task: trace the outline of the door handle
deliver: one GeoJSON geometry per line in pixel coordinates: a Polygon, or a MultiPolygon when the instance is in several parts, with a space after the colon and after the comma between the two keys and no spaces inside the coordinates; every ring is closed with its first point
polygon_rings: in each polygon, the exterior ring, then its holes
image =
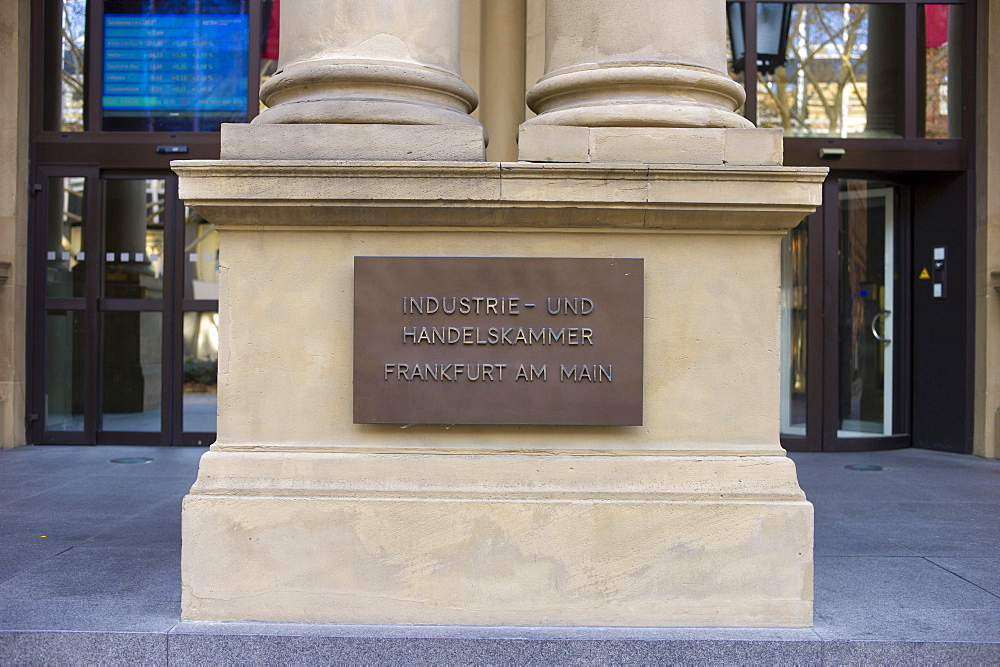
{"type": "Polygon", "coordinates": [[[879,334],[877,327],[880,320],[891,314],[891,311],[887,310],[881,310],[875,314],[871,322],[871,331],[875,339],[884,344],[888,344],[891,343],[891,339],[885,337],[879,334]]]}

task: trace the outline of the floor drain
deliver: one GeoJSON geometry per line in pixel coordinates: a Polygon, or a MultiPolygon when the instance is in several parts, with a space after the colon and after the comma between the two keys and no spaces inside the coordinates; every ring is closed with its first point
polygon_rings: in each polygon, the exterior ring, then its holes
{"type": "Polygon", "coordinates": [[[150,463],[154,460],[152,458],[138,457],[125,457],[123,458],[116,458],[109,461],[113,463],[130,464],[150,463]]]}
{"type": "Polygon", "coordinates": [[[882,466],[869,464],[851,464],[844,467],[849,470],[864,471],[881,471],[884,469],[882,466]]]}

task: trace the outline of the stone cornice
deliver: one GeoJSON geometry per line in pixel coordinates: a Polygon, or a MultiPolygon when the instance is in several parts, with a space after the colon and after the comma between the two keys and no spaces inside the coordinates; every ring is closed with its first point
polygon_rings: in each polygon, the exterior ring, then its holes
{"type": "Polygon", "coordinates": [[[216,225],[368,227],[398,227],[626,229],[779,230],[794,226],[820,203],[820,184],[826,178],[827,168],[533,163],[406,162],[189,160],[171,163],[180,178],[180,197],[216,225]]]}

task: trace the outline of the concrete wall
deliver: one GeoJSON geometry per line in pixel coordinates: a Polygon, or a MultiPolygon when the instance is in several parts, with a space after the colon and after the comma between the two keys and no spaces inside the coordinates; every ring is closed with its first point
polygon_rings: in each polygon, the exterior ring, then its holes
{"type": "Polygon", "coordinates": [[[25,352],[28,174],[28,100],[29,0],[5,0],[0,5],[0,156],[4,156],[0,163],[0,449],[24,444],[25,352]]]}
{"type": "Polygon", "coordinates": [[[1000,276],[994,277],[992,273],[1000,270],[1000,108],[996,105],[1000,97],[1000,2],[980,2],[978,19],[979,49],[977,100],[977,154],[976,323],[976,368],[974,454],[1000,459],[1000,291],[1000,276]]]}

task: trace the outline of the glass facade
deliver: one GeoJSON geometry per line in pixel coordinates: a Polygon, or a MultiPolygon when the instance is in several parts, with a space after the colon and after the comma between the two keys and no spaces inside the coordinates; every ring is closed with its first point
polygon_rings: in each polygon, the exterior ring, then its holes
{"type": "MultiPolygon", "coordinates": [[[[783,65],[773,67],[774,57],[760,55],[756,66],[755,85],[747,85],[747,117],[761,127],[782,128],[786,138],[845,139],[946,139],[962,137],[966,31],[966,9],[962,2],[929,4],[902,0],[898,2],[828,2],[818,3],[734,2],[732,8],[752,4],[757,14],[755,48],[769,49],[777,27],[783,25],[779,12],[787,12],[787,31],[783,65]]],[[[730,74],[739,81],[744,82],[742,53],[747,45],[739,25],[734,34],[733,15],[731,10],[730,27],[730,74]]]]}
{"type": "MultiPolygon", "coordinates": [[[[163,430],[163,442],[181,442],[185,435],[215,430],[220,240],[214,226],[178,200],[170,158],[218,158],[218,124],[252,118],[259,108],[253,91],[276,70],[277,59],[277,3],[266,0],[37,0],[34,7],[44,39],[35,49],[43,67],[34,92],[36,144],[44,196],[35,218],[33,260],[44,266],[44,286],[34,305],[40,352],[35,358],[46,432],[144,433],[163,430]],[[94,169],[89,177],[74,176],[73,165],[94,169]],[[158,154],[160,144],[179,149],[177,154],[158,154]],[[133,404],[122,405],[118,390],[132,395],[133,404]]],[[[905,303],[892,304],[908,248],[890,239],[909,223],[908,194],[916,191],[901,174],[946,169],[921,165],[926,156],[951,158],[953,172],[968,164],[955,139],[969,134],[963,123],[968,78],[969,14],[963,2],[744,2],[758,21],[755,39],[730,36],[754,53],[774,36],[768,26],[788,7],[784,64],[736,62],[730,52],[728,72],[747,89],[745,116],[759,126],[785,130],[785,164],[830,165],[837,188],[826,193],[823,208],[831,212],[820,226],[802,223],[783,240],[782,433],[813,437],[818,429],[809,406],[820,400],[810,378],[837,372],[836,430],[841,436],[893,434],[906,427],[890,394],[898,390],[892,345],[903,326],[905,303]],[[821,340],[809,317],[815,308],[817,262],[823,263],[827,291],[836,288],[836,342],[821,340]],[[847,146],[842,163],[817,157],[817,146],[847,146]],[[823,375],[822,362],[808,351],[819,344],[836,363],[823,375]],[[890,206],[892,221],[887,232],[885,206],[890,206]],[[948,150],[925,151],[932,144],[948,150]]]]}

